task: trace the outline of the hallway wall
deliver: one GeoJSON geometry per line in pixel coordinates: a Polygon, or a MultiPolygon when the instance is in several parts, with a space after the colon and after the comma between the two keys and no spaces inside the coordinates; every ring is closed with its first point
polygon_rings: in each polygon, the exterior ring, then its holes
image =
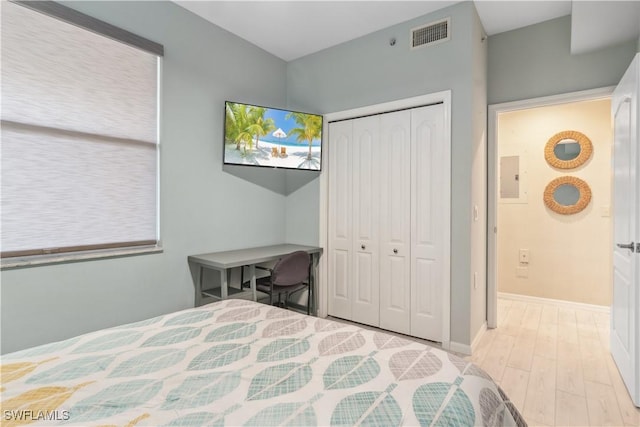
{"type": "Polygon", "coordinates": [[[498,198],[498,246],[497,253],[498,291],[503,292],[607,306],[611,303],[611,190],[611,153],[613,141],[613,131],[610,116],[610,99],[602,99],[502,113],[498,120],[498,156],[520,156],[520,191],[526,193],[519,202],[498,198]],[[576,130],[589,137],[593,145],[593,155],[585,164],[575,169],[567,170],[553,168],[545,161],[544,148],[550,136],[565,130],[576,130]],[[572,215],[557,214],[546,207],[543,201],[543,193],[549,181],[564,175],[574,176],[588,182],[592,192],[591,202],[582,212],[572,215]],[[519,249],[529,249],[530,258],[528,265],[519,262],[519,249]]]}

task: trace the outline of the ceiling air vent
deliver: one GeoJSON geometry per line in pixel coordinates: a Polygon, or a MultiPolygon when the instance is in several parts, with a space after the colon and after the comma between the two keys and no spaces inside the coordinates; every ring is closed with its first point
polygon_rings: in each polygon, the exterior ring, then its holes
{"type": "Polygon", "coordinates": [[[450,36],[450,17],[442,20],[419,27],[411,29],[411,49],[427,46],[449,40],[450,36]]]}

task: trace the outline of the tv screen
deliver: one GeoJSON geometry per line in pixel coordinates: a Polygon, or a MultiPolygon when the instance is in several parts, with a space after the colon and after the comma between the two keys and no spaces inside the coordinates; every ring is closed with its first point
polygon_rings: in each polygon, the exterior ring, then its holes
{"type": "Polygon", "coordinates": [[[314,170],[319,171],[321,167],[321,148],[323,119],[321,115],[311,114],[225,101],[224,150],[223,158],[225,164],[295,169],[302,170],[314,170]]]}

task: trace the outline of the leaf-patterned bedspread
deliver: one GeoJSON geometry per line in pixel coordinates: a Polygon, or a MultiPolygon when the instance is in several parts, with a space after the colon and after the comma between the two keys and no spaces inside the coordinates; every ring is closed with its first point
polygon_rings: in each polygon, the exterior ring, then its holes
{"type": "Polygon", "coordinates": [[[61,425],[173,426],[365,425],[427,425],[450,426],[485,425],[525,425],[521,417],[496,384],[478,367],[446,352],[404,338],[243,300],[228,300],[9,354],[2,357],[2,425],[61,425]]]}

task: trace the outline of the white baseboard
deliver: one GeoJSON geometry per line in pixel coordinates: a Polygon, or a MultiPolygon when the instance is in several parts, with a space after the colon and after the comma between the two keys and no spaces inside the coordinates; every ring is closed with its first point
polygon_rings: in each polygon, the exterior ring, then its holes
{"type": "Polygon", "coordinates": [[[498,292],[498,298],[501,298],[510,300],[534,303],[544,303],[566,308],[586,310],[610,314],[610,307],[569,301],[537,297],[517,294],[498,292]]]}
{"type": "Polygon", "coordinates": [[[471,346],[464,344],[458,343],[450,340],[450,344],[448,349],[449,351],[461,354],[467,355],[471,355],[471,346]]]}
{"type": "Polygon", "coordinates": [[[471,347],[472,353],[476,349],[482,337],[487,330],[487,322],[485,321],[481,326],[472,342],[471,347]]]}
{"type": "Polygon", "coordinates": [[[467,355],[471,355],[476,348],[487,329],[487,324],[485,321],[481,326],[473,340],[471,345],[463,344],[451,341],[448,348],[450,351],[467,355]]]}

